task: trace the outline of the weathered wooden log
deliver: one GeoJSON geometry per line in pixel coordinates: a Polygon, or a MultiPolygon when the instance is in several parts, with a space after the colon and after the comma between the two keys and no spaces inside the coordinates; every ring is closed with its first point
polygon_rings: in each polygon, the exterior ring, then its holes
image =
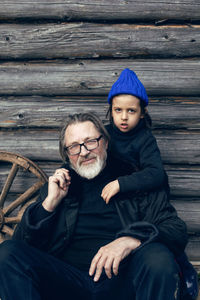
{"type": "Polygon", "coordinates": [[[0,64],[0,95],[82,95],[107,95],[110,88],[113,83],[118,77],[120,73],[124,68],[128,67],[136,72],[146,88],[149,95],[186,96],[195,96],[200,94],[200,86],[199,82],[200,74],[200,60],[124,60],[106,60],[96,61],[92,60],[64,61],[55,61],[47,63],[38,62],[36,63],[9,62],[0,64]]]}
{"type": "Polygon", "coordinates": [[[166,163],[172,163],[191,164],[196,163],[194,164],[199,164],[200,153],[199,148],[200,150],[200,138],[199,140],[200,134],[198,133],[185,131],[185,132],[182,131],[178,132],[172,131],[174,132],[164,132],[164,131],[159,133],[155,130],[155,135],[157,139],[158,145],[161,151],[163,161],[166,163]]]}
{"type": "Polygon", "coordinates": [[[171,190],[171,194],[174,196],[181,196],[183,197],[188,196],[199,197],[199,188],[200,176],[199,171],[198,169],[194,170],[191,170],[186,168],[182,171],[178,166],[176,171],[167,170],[168,175],[169,179],[169,182],[171,190]]]}
{"type": "Polygon", "coordinates": [[[173,25],[160,27],[153,25],[103,24],[81,23],[67,23],[57,24],[52,23],[48,24],[0,24],[0,36],[2,37],[0,41],[0,59],[25,59],[80,58],[115,57],[146,57],[150,56],[161,57],[188,57],[200,55],[200,25],[194,25],[189,26],[185,25],[173,25]]]}
{"type": "Polygon", "coordinates": [[[186,251],[190,259],[191,260],[195,262],[196,261],[200,261],[200,236],[198,235],[196,236],[190,237],[189,242],[186,248],[186,251]]]}
{"type": "Polygon", "coordinates": [[[114,2],[111,0],[96,0],[92,1],[86,0],[82,0],[80,3],[74,0],[70,1],[64,0],[59,2],[54,0],[45,1],[35,0],[30,1],[24,0],[1,0],[0,19],[22,19],[27,18],[36,19],[40,18],[55,19],[65,19],[72,20],[76,19],[89,20],[124,20],[128,21],[137,20],[154,20],[167,19],[200,20],[200,5],[197,0],[183,1],[172,1],[156,0],[152,2],[146,0],[144,1],[135,1],[129,0],[125,1],[115,0],[114,2]]]}
{"type": "MultiPolygon", "coordinates": [[[[37,96],[33,97],[0,97],[0,127],[5,128],[20,128],[24,127],[35,128],[59,128],[62,124],[67,114],[74,113],[92,111],[96,112],[105,123],[108,121],[106,117],[108,108],[107,97],[86,97],[82,96],[78,97],[44,97],[37,96]]],[[[150,104],[149,102],[148,110],[152,118],[154,129],[171,129],[175,130],[180,129],[189,130],[196,129],[200,129],[200,97],[194,97],[183,98],[179,97],[157,97],[155,98],[149,98],[150,104]]]]}
{"type": "MultiPolygon", "coordinates": [[[[199,188],[200,174],[200,167],[196,167],[196,171],[186,167],[184,168],[179,165],[176,166],[174,166],[175,171],[166,169],[169,178],[169,182],[171,190],[172,199],[179,197],[185,197],[200,200],[200,192],[199,188]]],[[[46,153],[46,158],[52,161],[47,161],[39,164],[42,169],[49,176],[53,174],[54,170],[62,165],[61,160],[56,162],[52,163],[53,159],[48,154],[48,149],[43,148],[40,152],[44,152],[44,156],[46,153]]],[[[32,181],[32,177],[25,176],[22,171],[19,175],[18,179],[15,180],[15,184],[12,188],[12,193],[21,193],[24,188],[28,188],[33,180],[32,181]]],[[[0,166],[0,170],[1,180],[0,187],[3,181],[4,182],[7,175],[7,170],[4,166],[0,166]]],[[[32,151],[32,156],[34,156],[35,148],[32,151]]],[[[28,157],[31,158],[31,155],[28,157]]]]}
{"type": "MultiPolygon", "coordinates": [[[[24,156],[29,158],[33,160],[52,160],[56,161],[60,160],[58,151],[58,147],[59,131],[52,129],[43,130],[23,129],[25,130],[0,131],[0,149],[4,151],[10,151],[20,153],[24,156]]],[[[161,150],[162,158],[165,164],[199,164],[200,146],[200,136],[198,132],[197,133],[193,132],[189,133],[187,131],[183,132],[166,132],[168,131],[159,132],[155,131],[155,135],[160,149],[161,150]]]]}
{"type": "Polygon", "coordinates": [[[179,217],[185,221],[188,227],[188,231],[192,234],[196,234],[196,233],[200,234],[200,224],[199,220],[200,216],[200,201],[193,201],[187,198],[188,199],[181,200],[183,199],[176,200],[175,198],[172,202],[173,205],[176,209],[178,213],[179,217]]]}
{"type": "MultiPolygon", "coordinates": [[[[200,226],[199,222],[200,210],[200,195],[199,193],[196,201],[190,194],[187,198],[185,197],[181,199],[175,197],[177,196],[172,196],[172,204],[176,209],[180,218],[181,218],[187,223],[188,229],[189,234],[200,234],[200,226]]],[[[19,198],[20,194],[29,189],[35,184],[36,180],[31,173],[25,173],[21,170],[20,170],[13,183],[11,187],[10,192],[7,197],[5,207],[10,206],[13,200],[19,198]]],[[[49,165],[44,166],[43,170],[50,176],[60,165],[51,163],[49,167],[49,165]]],[[[7,174],[9,169],[5,166],[1,166],[0,169],[1,180],[0,189],[1,191],[1,185],[5,182],[7,174]]],[[[194,177],[193,173],[190,179],[190,184],[194,177]]],[[[174,184],[178,190],[178,186],[175,181],[174,184]]],[[[185,187],[183,183],[183,189],[185,192],[185,187]]],[[[184,172],[179,171],[179,174],[184,173],[184,172]]],[[[187,174],[185,171],[185,175],[187,174]]],[[[199,176],[200,178],[200,171],[199,176]]]]}

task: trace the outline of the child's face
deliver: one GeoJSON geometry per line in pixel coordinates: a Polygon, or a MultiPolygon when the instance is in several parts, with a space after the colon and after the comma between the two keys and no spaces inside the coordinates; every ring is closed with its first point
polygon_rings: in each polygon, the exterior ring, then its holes
{"type": "Polygon", "coordinates": [[[136,127],[137,124],[139,123],[140,119],[144,117],[141,112],[140,100],[136,97],[131,95],[122,94],[124,95],[120,95],[113,97],[112,102],[112,115],[113,121],[116,127],[122,132],[127,132],[136,127]]]}

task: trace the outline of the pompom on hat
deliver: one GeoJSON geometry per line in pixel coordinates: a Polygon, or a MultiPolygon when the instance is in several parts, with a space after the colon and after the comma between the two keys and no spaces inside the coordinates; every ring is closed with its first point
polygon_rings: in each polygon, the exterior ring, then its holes
{"type": "Polygon", "coordinates": [[[145,89],[143,85],[135,73],[131,70],[127,68],[121,72],[121,73],[118,79],[117,80],[112,86],[108,96],[108,103],[111,104],[112,98],[115,96],[122,94],[127,94],[132,95],[144,101],[146,107],[148,104],[148,97],[145,89]]]}

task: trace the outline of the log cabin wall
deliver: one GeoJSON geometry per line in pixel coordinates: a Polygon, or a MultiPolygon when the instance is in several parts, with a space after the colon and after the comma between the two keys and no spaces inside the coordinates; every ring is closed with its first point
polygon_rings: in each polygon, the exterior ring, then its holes
{"type": "MultiPolygon", "coordinates": [[[[172,201],[179,214],[187,222],[190,239],[187,249],[190,259],[198,265],[200,258],[200,117],[200,4],[199,0],[173,1],[156,0],[152,1],[110,0],[55,1],[0,0],[0,150],[16,152],[34,161],[49,175],[61,162],[58,151],[58,133],[66,114],[91,110],[97,112],[106,123],[107,99],[108,91],[124,68],[128,67],[136,72],[146,88],[150,100],[149,111],[153,121],[153,131],[157,139],[170,183],[172,201]]],[[[22,173],[21,178],[17,180],[12,195],[19,194],[32,178],[25,178],[22,173]]],[[[0,165],[1,185],[7,175],[3,164],[0,165]]]]}

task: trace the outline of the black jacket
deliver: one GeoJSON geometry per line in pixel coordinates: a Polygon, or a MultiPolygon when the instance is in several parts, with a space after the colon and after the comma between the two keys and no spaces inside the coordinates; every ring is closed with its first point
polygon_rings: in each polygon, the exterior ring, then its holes
{"type": "MultiPolygon", "coordinates": [[[[167,194],[164,188],[160,190],[143,194],[133,193],[120,193],[114,197],[115,205],[121,221],[121,230],[116,234],[116,238],[122,236],[132,236],[141,240],[141,247],[150,242],[157,241],[166,245],[175,255],[179,255],[185,248],[187,241],[187,236],[185,223],[178,217],[175,210],[169,202],[167,194]]],[[[58,257],[69,243],[75,228],[78,212],[79,204],[78,181],[72,177],[72,182],[68,195],[62,201],[55,211],[51,213],[46,212],[43,217],[39,222],[34,222],[34,216],[41,207],[41,203],[46,197],[49,184],[45,184],[41,191],[38,201],[30,205],[26,210],[22,218],[21,222],[17,227],[12,239],[24,240],[31,245],[58,257]]],[[[114,172],[119,169],[115,162],[114,172]]]]}

